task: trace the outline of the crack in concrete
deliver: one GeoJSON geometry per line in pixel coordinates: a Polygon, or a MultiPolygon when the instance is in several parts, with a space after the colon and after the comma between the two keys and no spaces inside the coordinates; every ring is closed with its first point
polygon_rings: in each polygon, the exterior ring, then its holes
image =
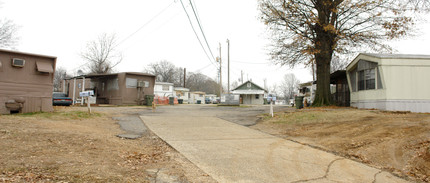
{"type": "Polygon", "coordinates": [[[382,171],[381,169],[380,171],[375,174],[374,177],[374,181],[373,179],[372,183],[376,183],[376,179],[377,175],[378,175],[383,172],[382,171]]]}
{"type": "Polygon", "coordinates": [[[155,172],[155,176],[154,183],[157,183],[157,178],[159,173],[161,169],[158,169],[156,173],[155,172]]]}
{"type": "Polygon", "coordinates": [[[292,183],[296,183],[305,182],[318,180],[322,179],[327,178],[328,175],[330,171],[331,167],[335,162],[340,160],[344,160],[346,158],[339,158],[332,160],[327,167],[326,171],[324,176],[316,178],[311,179],[301,180],[290,182],[292,183]]]}

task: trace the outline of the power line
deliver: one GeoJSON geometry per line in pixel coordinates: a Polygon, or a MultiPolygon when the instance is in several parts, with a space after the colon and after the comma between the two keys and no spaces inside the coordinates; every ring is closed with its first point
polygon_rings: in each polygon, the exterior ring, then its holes
{"type": "Polygon", "coordinates": [[[188,13],[185,8],[184,4],[183,4],[182,0],[180,0],[182,6],[186,14],[191,26],[193,31],[201,46],[210,62],[216,67],[217,67],[210,58],[201,41],[196,31],[195,30],[191,20],[188,13]]]}
{"type": "Polygon", "coordinates": [[[195,72],[199,72],[203,70],[212,65],[212,64],[212,63],[205,66],[202,68],[195,70],[195,72]]]}
{"type": "MultiPolygon", "coordinates": [[[[171,3],[161,11],[153,17],[138,29],[134,32],[118,43],[116,46],[118,46],[130,38],[138,32],[145,27],[154,20],[160,15],[166,11],[169,7],[175,3],[175,1],[174,1],[171,3]]],[[[72,69],[72,71],[73,71],[82,67],[90,63],[88,62],[85,63],[79,66],[72,69]]]]}
{"type": "Polygon", "coordinates": [[[193,12],[198,24],[201,31],[204,39],[208,48],[209,52],[210,52],[213,59],[215,60],[215,59],[208,43],[207,39],[203,30],[199,19],[196,13],[195,9],[198,9],[196,8],[198,7],[194,8],[193,2],[192,4],[191,0],[188,1],[190,2],[193,12]]]}
{"type": "Polygon", "coordinates": [[[130,38],[138,32],[149,24],[154,20],[160,15],[166,11],[171,5],[175,3],[175,1],[174,1],[171,3],[161,11],[153,17],[143,25],[134,32],[121,41],[115,46],[117,46],[121,44],[130,38]]]}

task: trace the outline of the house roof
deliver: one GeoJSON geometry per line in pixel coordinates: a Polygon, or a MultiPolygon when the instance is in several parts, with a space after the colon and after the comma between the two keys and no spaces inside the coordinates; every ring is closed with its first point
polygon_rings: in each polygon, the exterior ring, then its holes
{"type": "Polygon", "coordinates": [[[175,85],[173,83],[163,82],[155,82],[156,85],[173,85],[171,86],[175,85]]]}
{"type": "Polygon", "coordinates": [[[206,93],[202,91],[194,91],[189,93],[196,94],[201,94],[206,95],[206,93]]]}
{"type": "Polygon", "coordinates": [[[248,81],[240,85],[231,91],[237,90],[242,87],[246,85],[248,83],[250,83],[255,86],[259,89],[265,91],[267,91],[265,89],[256,84],[251,81],[248,81]]]}
{"type": "Polygon", "coordinates": [[[4,49],[0,49],[0,52],[4,52],[11,53],[20,54],[32,56],[41,57],[56,59],[58,58],[54,56],[52,56],[37,54],[23,52],[8,50],[4,49]]]}
{"type": "Polygon", "coordinates": [[[346,70],[338,70],[336,71],[331,74],[330,75],[330,82],[331,84],[335,84],[336,80],[339,79],[346,79],[346,70]]]}
{"type": "Polygon", "coordinates": [[[361,56],[366,56],[375,58],[380,59],[430,59],[430,55],[414,54],[388,54],[370,53],[360,53],[347,65],[347,69],[348,71],[351,65],[355,65],[358,61],[358,58],[361,56]]]}
{"type": "Polygon", "coordinates": [[[233,89],[232,94],[264,94],[265,92],[265,90],[234,90],[233,89]]]}
{"type": "MultiPolygon", "coordinates": [[[[134,72],[121,72],[119,73],[100,74],[94,74],[84,75],[84,77],[91,78],[99,77],[108,76],[116,76],[116,75],[124,73],[125,74],[133,75],[146,76],[155,77],[155,75],[150,74],[146,73],[134,72]]],[[[78,76],[76,77],[80,77],[82,76],[78,76]]]]}
{"type": "Polygon", "coordinates": [[[310,85],[315,84],[318,82],[316,81],[308,81],[310,82],[300,83],[299,82],[299,86],[301,87],[308,86],[312,86],[310,85]]]}
{"type": "Polygon", "coordinates": [[[190,89],[182,87],[174,87],[174,90],[177,91],[189,91],[190,89]]]}
{"type": "Polygon", "coordinates": [[[411,54],[387,54],[369,53],[361,53],[358,55],[365,55],[377,58],[386,59],[430,59],[430,55],[411,54]]]}

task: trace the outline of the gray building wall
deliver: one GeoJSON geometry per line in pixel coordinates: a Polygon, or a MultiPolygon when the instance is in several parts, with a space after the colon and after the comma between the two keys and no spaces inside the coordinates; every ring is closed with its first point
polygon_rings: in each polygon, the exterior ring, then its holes
{"type": "Polygon", "coordinates": [[[242,98],[243,104],[250,105],[263,105],[264,103],[264,98],[263,100],[264,95],[263,94],[255,94],[243,95],[245,94],[239,96],[243,97],[242,98]],[[255,97],[258,95],[258,99],[255,97]]]}

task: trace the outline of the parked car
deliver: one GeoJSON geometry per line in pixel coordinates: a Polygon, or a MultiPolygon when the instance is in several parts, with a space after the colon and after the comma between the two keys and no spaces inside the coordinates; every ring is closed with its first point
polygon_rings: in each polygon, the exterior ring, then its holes
{"type": "Polygon", "coordinates": [[[55,106],[57,105],[70,106],[73,102],[73,100],[71,98],[67,97],[65,93],[57,92],[53,92],[53,98],[52,96],[53,101],[53,105],[55,106]]]}
{"type": "Polygon", "coordinates": [[[208,98],[205,99],[205,104],[211,104],[211,100],[208,98]]]}

